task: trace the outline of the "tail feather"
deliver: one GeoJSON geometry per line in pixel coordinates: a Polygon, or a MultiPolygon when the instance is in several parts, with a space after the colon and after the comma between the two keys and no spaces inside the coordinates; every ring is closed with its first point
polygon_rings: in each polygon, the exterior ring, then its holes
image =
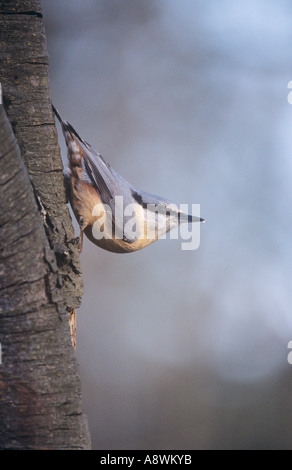
{"type": "Polygon", "coordinates": [[[62,126],[63,122],[63,121],[58,111],[54,106],[52,103],[52,108],[54,113],[62,126]]]}
{"type": "Polygon", "coordinates": [[[55,115],[59,121],[61,125],[61,126],[66,139],[66,134],[69,134],[71,138],[74,138],[74,135],[80,141],[84,143],[83,139],[82,139],[73,127],[68,121],[64,121],[61,117],[58,111],[54,106],[52,103],[52,108],[55,115]]]}

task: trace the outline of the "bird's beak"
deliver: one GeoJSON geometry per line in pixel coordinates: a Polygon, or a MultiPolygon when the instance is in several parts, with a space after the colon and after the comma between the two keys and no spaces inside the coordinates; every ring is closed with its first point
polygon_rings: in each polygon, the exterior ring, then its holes
{"type": "Polygon", "coordinates": [[[197,216],[189,215],[185,213],[181,212],[178,213],[179,219],[179,221],[182,223],[187,223],[185,222],[191,223],[196,222],[200,222],[204,223],[205,221],[206,220],[202,218],[197,216]]]}
{"type": "Polygon", "coordinates": [[[197,216],[188,215],[187,218],[188,216],[188,222],[191,223],[196,222],[200,222],[204,223],[205,221],[206,220],[202,218],[197,216]]]}

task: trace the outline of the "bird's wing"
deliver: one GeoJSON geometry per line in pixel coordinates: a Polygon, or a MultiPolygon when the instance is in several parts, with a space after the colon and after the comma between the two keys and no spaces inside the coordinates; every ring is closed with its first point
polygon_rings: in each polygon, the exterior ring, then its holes
{"type": "Polygon", "coordinates": [[[82,147],[84,147],[83,152],[84,163],[86,171],[92,183],[97,189],[99,193],[103,203],[112,206],[112,202],[115,196],[118,192],[117,184],[116,183],[110,167],[104,160],[102,156],[95,151],[87,144],[82,147]]]}
{"type": "Polygon", "coordinates": [[[124,226],[118,226],[119,223],[124,223],[125,219],[124,212],[123,216],[116,219],[115,214],[115,196],[123,196],[122,206],[124,211],[126,206],[134,202],[132,196],[129,183],[114,170],[109,165],[100,154],[95,151],[90,145],[83,141],[82,142],[82,152],[85,168],[93,186],[96,187],[103,203],[111,207],[113,227],[117,233],[123,234],[123,240],[127,243],[133,243],[138,239],[139,234],[130,238],[125,235],[124,226]]]}

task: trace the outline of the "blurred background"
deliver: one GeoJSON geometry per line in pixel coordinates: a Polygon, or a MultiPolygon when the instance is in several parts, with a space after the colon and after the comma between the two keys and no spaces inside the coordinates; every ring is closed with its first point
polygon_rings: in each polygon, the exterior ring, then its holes
{"type": "MultiPolygon", "coordinates": [[[[181,240],[161,240],[142,251],[126,255],[111,254],[94,246],[86,238],[81,259],[85,289],[82,305],[78,313],[77,354],[83,386],[84,408],[88,415],[94,449],[292,449],[292,366],[288,361],[288,343],[292,338],[291,214],[292,198],[292,106],[288,102],[288,84],[292,77],[292,5],[290,0],[220,0],[42,0],[49,54],[52,100],[64,118],[119,172],[135,186],[184,204],[199,203],[206,223],[201,226],[201,245],[196,251],[181,251],[181,240]]],[[[60,132],[59,139],[64,162],[67,154],[60,132]]]]}

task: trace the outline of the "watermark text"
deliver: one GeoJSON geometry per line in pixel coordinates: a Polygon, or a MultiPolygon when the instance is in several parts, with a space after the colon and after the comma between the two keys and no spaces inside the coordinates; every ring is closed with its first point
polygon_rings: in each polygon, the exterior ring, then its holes
{"type": "Polygon", "coordinates": [[[92,229],[92,235],[96,240],[109,239],[123,240],[131,244],[137,240],[145,240],[145,246],[158,239],[166,239],[169,232],[169,239],[182,239],[181,250],[194,250],[198,248],[200,243],[200,223],[203,219],[200,218],[200,204],[192,204],[190,210],[188,204],[181,204],[179,207],[172,203],[142,204],[134,203],[124,204],[123,196],[115,196],[114,202],[111,206],[101,203],[94,206],[92,214],[95,218],[92,229]]]}

